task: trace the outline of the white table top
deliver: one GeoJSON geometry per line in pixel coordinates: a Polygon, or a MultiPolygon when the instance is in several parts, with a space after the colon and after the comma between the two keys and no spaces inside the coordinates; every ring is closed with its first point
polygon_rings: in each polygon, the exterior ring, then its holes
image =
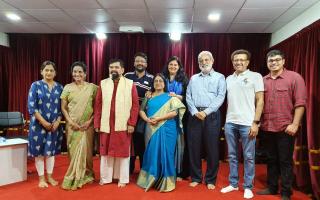
{"type": "Polygon", "coordinates": [[[5,142],[1,142],[0,145],[0,147],[4,147],[13,145],[28,144],[28,141],[24,139],[18,138],[14,138],[12,139],[6,139],[6,140],[5,142]]]}

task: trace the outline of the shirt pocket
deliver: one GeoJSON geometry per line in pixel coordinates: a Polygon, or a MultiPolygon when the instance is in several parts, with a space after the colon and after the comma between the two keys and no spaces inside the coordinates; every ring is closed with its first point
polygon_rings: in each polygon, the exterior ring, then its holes
{"type": "Polygon", "coordinates": [[[289,89],[284,87],[277,87],[276,90],[276,95],[280,98],[288,98],[289,96],[289,89]]]}
{"type": "Polygon", "coordinates": [[[216,95],[217,93],[217,83],[215,82],[209,82],[208,85],[208,92],[216,95]]]}

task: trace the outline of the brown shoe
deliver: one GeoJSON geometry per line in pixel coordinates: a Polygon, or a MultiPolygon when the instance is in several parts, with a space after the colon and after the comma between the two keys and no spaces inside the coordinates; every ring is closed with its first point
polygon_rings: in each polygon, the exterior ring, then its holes
{"type": "Polygon", "coordinates": [[[268,188],[261,190],[256,192],[256,194],[261,195],[274,195],[278,193],[272,191],[268,188]]]}

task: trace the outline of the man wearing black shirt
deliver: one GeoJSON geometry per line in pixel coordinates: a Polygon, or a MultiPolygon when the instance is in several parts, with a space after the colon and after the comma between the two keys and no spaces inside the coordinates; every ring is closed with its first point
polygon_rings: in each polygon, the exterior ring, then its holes
{"type": "MultiPolygon", "coordinates": [[[[141,52],[139,52],[135,54],[134,59],[134,63],[135,71],[126,73],[124,76],[129,79],[133,80],[133,81],[136,86],[138,93],[140,106],[145,96],[145,93],[151,89],[153,80],[153,75],[149,74],[146,70],[147,66],[147,55],[141,52]]],[[[134,151],[135,155],[130,157],[130,174],[134,173],[136,155],[137,156],[139,156],[140,165],[140,169],[141,168],[143,161],[143,155],[145,150],[144,137],[144,133],[142,133],[135,131],[133,135],[133,141],[134,151]]]]}

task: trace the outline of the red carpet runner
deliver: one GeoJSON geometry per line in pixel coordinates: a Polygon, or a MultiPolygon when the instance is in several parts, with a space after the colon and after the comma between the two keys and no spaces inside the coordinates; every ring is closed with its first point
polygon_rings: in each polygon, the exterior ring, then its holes
{"type": "MultiPolygon", "coordinates": [[[[131,178],[131,183],[124,188],[118,188],[116,183],[102,186],[98,185],[99,177],[99,157],[94,157],[94,166],[96,174],[96,180],[93,184],[86,185],[82,188],[76,191],[66,191],[57,186],[57,187],[50,186],[46,189],[40,189],[37,187],[38,179],[33,162],[28,163],[28,169],[30,173],[27,181],[4,186],[0,187],[0,200],[57,200],[100,200],[104,199],[113,200],[129,200],[133,199],[142,200],[159,200],[161,199],[172,200],[230,200],[243,199],[243,189],[226,194],[219,193],[221,188],[228,185],[228,163],[221,163],[218,176],[217,186],[215,190],[210,191],[202,184],[194,188],[188,187],[189,181],[185,180],[178,182],[175,191],[168,193],[160,193],[154,190],[145,193],[141,188],[137,187],[135,183],[138,174],[134,174],[131,178]]],[[[68,166],[68,160],[67,156],[64,155],[56,157],[54,173],[54,177],[61,183],[68,166]]],[[[264,187],[266,180],[266,169],[264,165],[256,165],[256,172],[254,193],[264,187]]],[[[309,199],[307,195],[295,190],[292,197],[292,200],[298,200],[309,199]]],[[[273,200],[280,199],[280,195],[270,196],[261,196],[255,195],[254,200],[273,200]]],[[[242,165],[239,170],[243,170],[242,165]]],[[[242,186],[242,177],[240,181],[242,186]]]]}

